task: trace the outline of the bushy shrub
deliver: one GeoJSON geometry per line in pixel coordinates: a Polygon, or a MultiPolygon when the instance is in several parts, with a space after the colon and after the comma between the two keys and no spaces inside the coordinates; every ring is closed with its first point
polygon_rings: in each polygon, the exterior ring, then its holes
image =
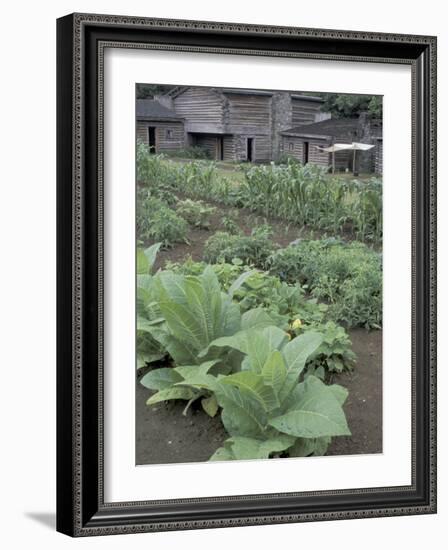
{"type": "Polygon", "coordinates": [[[329,317],[350,326],[364,326],[368,328],[379,328],[382,320],[382,274],[381,255],[362,244],[355,242],[347,244],[335,239],[328,239],[319,241],[302,241],[297,244],[277,251],[268,258],[267,265],[271,274],[277,275],[283,280],[289,282],[298,282],[307,287],[312,296],[329,304],[329,317]]]}
{"type": "Polygon", "coordinates": [[[271,241],[269,232],[263,227],[252,230],[251,236],[241,235],[233,235],[226,232],[217,232],[207,240],[204,249],[203,257],[205,261],[209,263],[230,262],[236,258],[240,259],[244,264],[262,267],[269,256],[275,249],[275,244],[271,241]]]}
{"type": "Polygon", "coordinates": [[[187,242],[186,238],[188,227],[187,222],[179,216],[160,199],[149,196],[146,200],[138,201],[136,219],[138,239],[145,241],[150,240],[160,242],[164,248],[170,247],[177,242],[187,242]]]}
{"type": "Polygon", "coordinates": [[[209,217],[216,211],[216,208],[208,205],[201,200],[195,201],[189,199],[178,201],[176,210],[179,215],[183,218],[191,225],[198,228],[208,229],[210,225],[209,217]]]}

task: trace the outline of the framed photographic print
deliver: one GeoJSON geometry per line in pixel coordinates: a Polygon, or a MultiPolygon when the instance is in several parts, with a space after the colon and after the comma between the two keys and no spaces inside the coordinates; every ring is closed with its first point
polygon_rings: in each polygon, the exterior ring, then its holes
{"type": "Polygon", "coordinates": [[[436,512],[436,342],[435,217],[436,39],[431,37],[83,14],[73,14],[58,20],[58,446],[57,530],[72,536],[81,536],[431,513],[436,512]]]}

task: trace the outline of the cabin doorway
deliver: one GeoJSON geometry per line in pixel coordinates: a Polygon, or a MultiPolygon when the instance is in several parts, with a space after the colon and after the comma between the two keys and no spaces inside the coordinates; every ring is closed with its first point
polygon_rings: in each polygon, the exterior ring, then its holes
{"type": "Polygon", "coordinates": [[[218,136],[220,137],[217,137],[217,145],[216,156],[216,160],[223,161],[224,159],[224,139],[222,136],[218,136]]]}
{"type": "Polygon", "coordinates": [[[148,127],[148,146],[150,154],[155,154],[156,152],[156,136],[155,132],[156,128],[154,127],[148,127]]]}
{"type": "Polygon", "coordinates": [[[254,138],[247,138],[247,155],[246,157],[248,162],[252,162],[254,158],[254,138]]]}
{"type": "Polygon", "coordinates": [[[303,164],[307,164],[309,161],[309,142],[305,141],[304,143],[303,141],[303,164]]]}

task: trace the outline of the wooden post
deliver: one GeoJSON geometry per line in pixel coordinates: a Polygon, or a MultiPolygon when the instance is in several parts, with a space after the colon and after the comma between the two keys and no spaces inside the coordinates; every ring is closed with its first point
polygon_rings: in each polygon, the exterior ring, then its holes
{"type": "Polygon", "coordinates": [[[335,172],[335,151],[333,148],[332,155],[332,173],[334,176],[335,172]]]}
{"type": "Polygon", "coordinates": [[[356,171],[356,149],[353,149],[353,175],[355,175],[356,171]]]}

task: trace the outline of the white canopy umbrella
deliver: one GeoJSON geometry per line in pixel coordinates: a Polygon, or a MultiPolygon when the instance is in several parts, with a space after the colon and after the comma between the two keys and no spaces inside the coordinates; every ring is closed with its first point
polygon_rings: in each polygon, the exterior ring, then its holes
{"type": "Polygon", "coordinates": [[[335,152],[343,150],[353,150],[353,173],[355,173],[356,151],[358,150],[362,151],[366,151],[374,147],[374,145],[356,142],[352,142],[351,144],[343,143],[336,143],[328,147],[318,147],[318,149],[323,151],[332,153],[332,173],[335,174],[335,152]]]}

